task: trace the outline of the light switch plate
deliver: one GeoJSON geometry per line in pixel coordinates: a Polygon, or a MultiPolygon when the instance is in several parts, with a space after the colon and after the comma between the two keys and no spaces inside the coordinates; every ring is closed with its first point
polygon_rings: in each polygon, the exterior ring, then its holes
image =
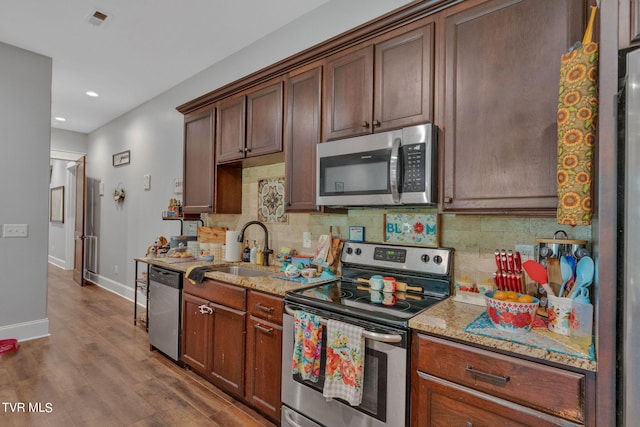
{"type": "Polygon", "coordinates": [[[3,224],[3,237],[28,237],[28,224],[3,224]]]}
{"type": "Polygon", "coordinates": [[[151,175],[149,174],[147,174],[143,176],[143,189],[145,190],[149,190],[150,188],[150,183],[151,175]]]}

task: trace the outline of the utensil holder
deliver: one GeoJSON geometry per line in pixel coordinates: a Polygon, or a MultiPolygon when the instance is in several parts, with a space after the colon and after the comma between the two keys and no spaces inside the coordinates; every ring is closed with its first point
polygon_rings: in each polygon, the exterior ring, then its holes
{"type": "Polygon", "coordinates": [[[574,300],[570,298],[558,297],[550,295],[547,295],[547,301],[548,329],[553,332],[567,336],[571,335],[571,321],[574,315],[573,312],[573,304],[574,300]]]}

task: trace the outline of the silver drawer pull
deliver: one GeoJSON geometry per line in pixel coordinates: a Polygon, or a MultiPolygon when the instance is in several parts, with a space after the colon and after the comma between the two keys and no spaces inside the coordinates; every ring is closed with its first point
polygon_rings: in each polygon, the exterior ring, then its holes
{"type": "Polygon", "coordinates": [[[465,371],[473,375],[486,378],[496,382],[506,383],[510,380],[510,376],[501,376],[492,374],[474,369],[470,364],[465,367],[465,371]]]}
{"type": "Polygon", "coordinates": [[[269,327],[269,328],[263,326],[259,324],[255,324],[254,327],[254,328],[259,330],[263,332],[271,334],[271,332],[272,334],[274,329],[269,327]]]}
{"type": "Polygon", "coordinates": [[[198,307],[201,314],[211,314],[214,312],[213,308],[203,304],[198,307]]]}
{"type": "Polygon", "coordinates": [[[268,307],[263,305],[259,303],[256,303],[255,306],[259,309],[266,312],[271,313],[275,312],[274,311],[274,307],[268,307]]]}

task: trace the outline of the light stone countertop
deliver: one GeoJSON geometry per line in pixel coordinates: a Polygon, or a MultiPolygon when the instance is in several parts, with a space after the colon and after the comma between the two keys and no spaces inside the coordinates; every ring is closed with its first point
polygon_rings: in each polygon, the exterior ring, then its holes
{"type": "Polygon", "coordinates": [[[439,303],[417,315],[409,321],[409,326],[413,329],[446,338],[450,338],[459,341],[482,346],[490,349],[494,349],[545,361],[551,362],[593,372],[597,371],[597,365],[596,361],[560,353],[500,339],[463,332],[467,325],[473,321],[484,311],[485,307],[455,301],[451,298],[439,303]]]}
{"type": "Polygon", "coordinates": [[[145,262],[151,265],[154,265],[186,273],[190,267],[207,266],[219,267],[235,265],[252,269],[267,271],[273,273],[265,276],[249,277],[239,276],[222,272],[205,272],[205,278],[211,279],[280,296],[284,296],[288,291],[301,289],[316,285],[296,282],[272,277],[280,270],[280,266],[265,266],[241,262],[229,262],[221,261],[207,262],[203,261],[181,262],[167,262],[167,258],[136,258],[136,261],[145,262]]]}

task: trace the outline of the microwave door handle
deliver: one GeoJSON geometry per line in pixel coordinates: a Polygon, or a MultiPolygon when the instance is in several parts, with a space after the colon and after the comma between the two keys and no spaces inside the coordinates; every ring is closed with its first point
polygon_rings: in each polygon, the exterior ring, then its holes
{"type": "Polygon", "coordinates": [[[390,183],[392,195],[392,200],[394,204],[400,204],[399,181],[399,151],[401,143],[400,138],[395,138],[392,145],[389,167],[390,173],[390,183]]]}

